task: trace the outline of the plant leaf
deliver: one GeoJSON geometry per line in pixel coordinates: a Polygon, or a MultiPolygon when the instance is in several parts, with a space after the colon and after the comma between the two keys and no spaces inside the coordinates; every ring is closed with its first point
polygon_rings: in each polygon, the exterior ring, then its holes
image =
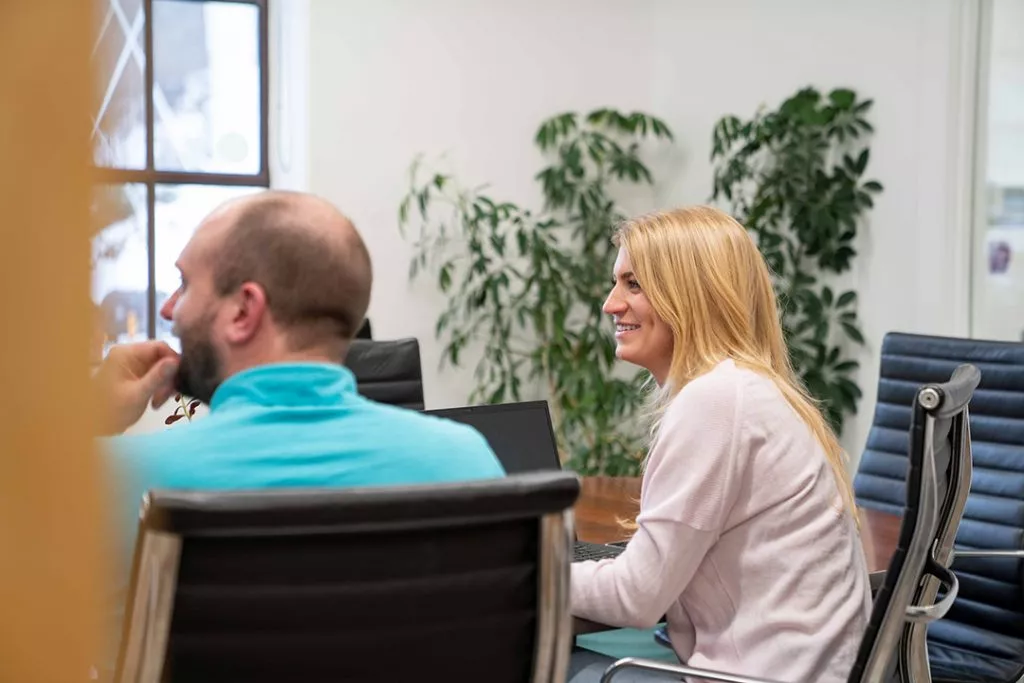
{"type": "Polygon", "coordinates": [[[854,341],[860,344],[863,344],[865,340],[859,329],[852,323],[845,321],[841,321],[840,323],[847,335],[854,341]]]}
{"type": "Polygon", "coordinates": [[[860,154],[857,159],[855,167],[858,175],[862,174],[866,168],[868,163],[869,157],[869,149],[865,148],[860,154]]]}

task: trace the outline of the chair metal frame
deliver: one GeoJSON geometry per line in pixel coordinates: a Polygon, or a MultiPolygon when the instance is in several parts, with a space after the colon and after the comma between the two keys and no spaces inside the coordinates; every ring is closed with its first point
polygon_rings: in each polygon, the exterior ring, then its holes
{"type": "MultiPolygon", "coordinates": [[[[900,670],[906,672],[906,680],[924,683],[930,683],[931,679],[927,645],[927,624],[944,616],[952,606],[958,594],[959,586],[957,578],[950,568],[953,560],[953,545],[969,494],[972,474],[969,409],[965,407],[953,420],[951,427],[953,439],[960,444],[959,457],[951,459],[948,491],[944,501],[936,501],[940,527],[936,533],[934,548],[928,560],[934,571],[926,576],[914,596],[913,603],[930,605],[930,607],[908,608],[908,615],[912,609],[915,615],[908,617],[900,647],[899,662],[900,670]],[[943,600],[933,604],[941,584],[949,586],[943,600]]],[[[935,470],[934,437],[935,415],[927,414],[925,428],[925,462],[931,464],[932,470],[929,475],[934,477],[937,491],[939,474],[935,470]]],[[[938,408],[942,399],[931,386],[920,389],[919,400],[926,409],[938,408]]]]}

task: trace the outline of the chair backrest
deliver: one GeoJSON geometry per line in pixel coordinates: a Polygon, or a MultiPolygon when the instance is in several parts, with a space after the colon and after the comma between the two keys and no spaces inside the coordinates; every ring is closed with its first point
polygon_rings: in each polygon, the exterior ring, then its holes
{"type": "Polygon", "coordinates": [[[572,508],[579,491],[579,478],[568,472],[538,472],[485,481],[410,487],[333,490],[267,490],[255,492],[150,492],[144,504],[118,670],[118,683],[170,681],[375,681],[422,680],[516,682],[563,681],[571,645],[568,593],[572,508]]]}
{"type": "Polygon", "coordinates": [[[957,369],[947,383],[927,385],[912,396],[904,500],[900,534],[882,586],[876,595],[871,617],[849,680],[853,682],[894,680],[900,669],[908,665],[905,657],[895,657],[904,636],[907,621],[926,623],[945,616],[958,590],[956,577],[947,568],[949,557],[948,548],[943,558],[941,544],[935,556],[936,541],[955,533],[959,517],[957,506],[949,501],[960,489],[961,462],[970,457],[969,433],[966,429],[967,407],[980,380],[978,369],[968,365],[957,369]],[[938,603],[932,604],[935,594],[929,576],[946,584],[946,594],[938,603]]]}
{"type": "Polygon", "coordinates": [[[356,377],[359,392],[366,397],[379,402],[419,410],[424,409],[424,397],[419,342],[414,338],[389,341],[356,339],[352,342],[345,363],[356,377]]]}
{"type": "Polygon", "coordinates": [[[959,590],[959,580],[950,569],[953,559],[954,544],[967,502],[972,476],[972,446],[969,419],[969,404],[981,379],[980,373],[974,366],[966,365],[957,369],[949,382],[939,386],[928,385],[919,392],[920,401],[916,402],[911,429],[911,449],[916,448],[915,440],[923,440],[924,448],[934,450],[938,519],[927,561],[927,577],[919,584],[912,600],[912,606],[926,606],[934,603],[942,584],[948,586],[941,602],[944,607],[929,612],[917,610],[905,627],[899,651],[899,666],[903,679],[921,683],[930,683],[931,677],[927,641],[927,626],[937,619],[945,616],[953,605],[959,590]],[[924,618],[912,618],[918,614],[924,618]],[[938,438],[948,434],[948,438],[938,438]]]}
{"type": "MultiPolygon", "coordinates": [[[[907,467],[906,449],[911,419],[909,404],[922,385],[942,381],[962,362],[976,366],[983,375],[971,405],[970,418],[973,469],[971,488],[955,543],[960,548],[1024,549],[1024,344],[889,333],[883,342],[877,406],[868,440],[854,483],[858,505],[899,513],[907,467]]],[[[1019,639],[1024,630],[1024,561],[1011,559],[955,558],[953,568],[960,579],[960,597],[944,620],[934,628],[931,637],[960,648],[965,638],[963,627],[979,634],[978,639],[988,640],[987,633],[1019,639]]]]}

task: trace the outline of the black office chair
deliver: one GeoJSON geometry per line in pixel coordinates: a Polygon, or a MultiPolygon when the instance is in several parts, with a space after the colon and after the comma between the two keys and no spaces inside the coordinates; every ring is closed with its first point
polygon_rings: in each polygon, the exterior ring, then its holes
{"type": "MultiPolygon", "coordinates": [[[[913,438],[910,443],[904,505],[899,511],[903,516],[898,542],[883,583],[875,598],[869,623],[862,640],[856,661],[848,677],[849,683],[887,683],[892,681],[919,680],[907,677],[919,670],[922,648],[914,649],[915,642],[910,639],[914,624],[928,624],[940,619],[946,614],[956,597],[958,589],[957,577],[947,568],[943,545],[937,542],[957,527],[956,507],[942,505],[956,485],[950,480],[961,470],[950,465],[970,457],[970,431],[957,428],[966,421],[967,406],[980,379],[978,370],[971,365],[959,369],[947,383],[925,387],[912,399],[913,438]],[[944,590],[942,597],[933,603],[939,584],[944,590]]],[[[661,662],[627,658],[610,666],[602,677],[602,683],[609,683],[619,671],[629,668],[640,668],[729,683],[773,683],[769,680],[711,671],[661,662]]]]}
{"type": "Polygon", "coordinates": [[[1003,683],[1021,680],[1024,675],[1024,344],[889,333],[883,341],[877,404],[872,427],[854,484],[858,505],[893,512],[903,493],[906,464],[910,398],[924,383],[938,381],[960,363],[971,363],[979,368],[983,377],[971,405],[970,423],[973,469],[971,489],[956,539],[952,568],[960,579],[960,597],[945,619],[928,627],[929,657],[934,680],[1003,683]]]}
{"type": "Polygon", "coordinates": [[[345,364],[355,375],[359,393],[373,400],[417,410],[424,409],[423,383],[419,345],[415,338],[390,341],[356,339],[352,342],[345,364]]]}
{"type": "Polygon", "coordinates": [[[144,501],[116,681],[122,683],[245,681],[249,683],[429,680],[502,683],[564,681],[571,645],[568,588],[572,533],[571,508],[579,493],[579,478],[568,472],[543,472],[485,481],[424,486],[330,490],[268,490],[252,492],[151,492],[144,501]]]}

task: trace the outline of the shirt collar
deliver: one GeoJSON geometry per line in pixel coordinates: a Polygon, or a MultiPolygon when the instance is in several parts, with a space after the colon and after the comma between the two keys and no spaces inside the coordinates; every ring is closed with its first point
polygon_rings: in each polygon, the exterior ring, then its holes
{"type": "Polygon", "coordinates": [[[328,363],[303,362],[299,363],[278,363],[254,367],[235,374],[222,382],[212,397],[210,407],[211,412],[237,406],[253,405],[268,407],[335,406],[356,393],[356,380],[350,370],[341,365],[328,363]]]}

